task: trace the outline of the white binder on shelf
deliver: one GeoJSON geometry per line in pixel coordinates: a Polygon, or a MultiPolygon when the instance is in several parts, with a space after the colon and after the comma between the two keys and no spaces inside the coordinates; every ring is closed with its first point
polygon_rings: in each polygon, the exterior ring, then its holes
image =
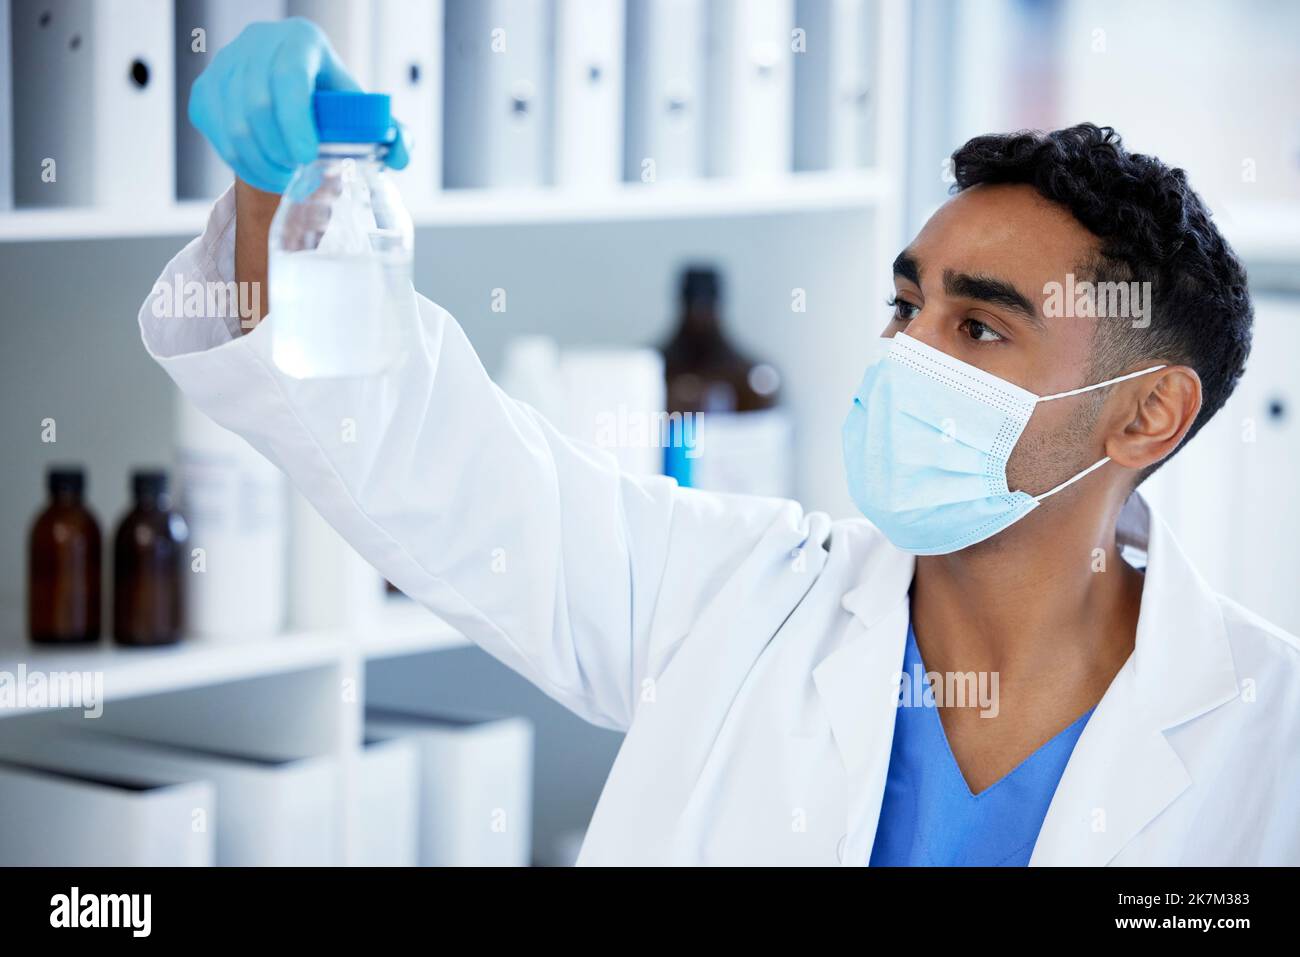
{"type": "Polygon", "coordinates": [[[554,177],[556,185],[573,188],[601,188],[620,182],[622,172],[624,88],[625,0],[557,0],[555,44],[555,82],[554,177]]]}
{"type": "Polygon", "coordinates": [[[866,0],[797,0],[796,26],[803,49],[795,51],[794,166],[796,170],[849,170],[870,165],[874,159],[873,140],[874,89],[871,76],[876,57],[874,46],[874,4],[866,0]]]}
{"type": "Polygon", "coordinates": [[[375,0],[286,0],[286,15],[303,17],[317,24],[323,31],[348,71],[364,90],[372,89],[373,26],[375,18],[375,0]]]}
{"type": "Polygon", "coordinates": [[[374,623],[383,608],[386,595],[384,579],[317,511],[299,491],[290,490],[289,564],[288,569],[289,617],[291,626],[303,630],[363,627],[374,623]]]}
{"type": "Polygon", "coordinates": [[[424,866],[527,866],[531,860],[533,727],[526,719],[515,717],[443,717],[374,709],[367,711],[366,734],[375,737],[396,737],[413,741],[420,754],[419,826],[419,865],[424,866]]]}
{"type": "Polygon", "coordinates": [[[222,866],[320,866],[340,863],[341,839],[337,809],[338,762],[327,756],[282,761],[160,744],[114,734],[64,730],[47,736],[21,738],[4,743],[4,759],[80,774],[181,781],[207,781],[214,788],[219,816],[212,818],[215,835],[215,864],[222,866]]]}
{"type": "Polygon", "coordinates": [[[705,173],[705,133],[704,128],[706,27],[707,21],[705,0],[628,0],[627,16],[624,178],[631,182],[652,183],[697,178],[705,173]]]}
{"type": "Polygon", "coordinates": [[[653,423],[662,422],[666,407],[666,388],[662,353],[656,348],[567,348],[560,357],[556,380],[566,396],[561,428],[575,438],[595,445],[614,455],[623,471],[639,475],[662,475],[664,456],[662,443],[653,423]]]}
{"type": "Polygon", "coordinates": [[[202,573],[192,575],[186,586],[185,632],[224,641],[279,634],[285,626],[287,565],[288,489],[284,474],[241,438],[217,424],[177,391],[175,445],[177,472],[177,506],[188,522],[190,555],[202,548],[202,573]],[[249,568],[259,569],[257,575],[249,575],[249,568]]]}
{"type": "Polygon", "coordinates": [[[622,470],[633,474],[654,475],[663,473],[663,451],[657,427],[646,423],[659,423],[665,411],[666,393],[662,352],[654,348],[561,348],[549,336],[527,335],[513,338],[507,344],[500,371],[494,380],[512,397],[533,407],[560,431],[573,438],[597,445],[615,456],[622,470]]]}
{"type": "Polygon", "coordinates": [[[411,158],[406,169],[393,174],[406,205],[417,210],[430,204],[441,185],[442,79],[442,0],[373,0],[374,10],[371,90],[391,95],[392,115],[406,127],[411,158]]]}
{"type": "Polygon", "coordinates": [[[12,57],[10,39],[10,0],[0,0],[0,211],[11,210],[13,203],[13,189],[12,90],[12,57]]]}
{"type": "Polygon", "coordinates": [[[551,0],[445,0],[444,182],[447,187],[538,187],[551,182],[551,132],[553,88],[553,5],[551,0]]]}
{"type": "Polygon", "coordinates": [[[215,789],[206,781],[179,782],[118,771],[98,775],[70,773],[35,766],[0,763],[0,866],[111,867],[132,866],[211,866],[214,860],[215,789]]]}
{"type": "Polygon", "coordinates": [[[285,0],[175,0],[174,30],[175,68],[176,190],[179,199],[210,199],[219,196],[231,183],[234,174],[211,145],[187,118],[191,86],[220,49],[232,41],[250,23],[283,18],[285,11],[285,0]]]}
{"type": "Polygon", "coordinates": [[[174,195],[174,69],[172,0],[116,0],[111,4],[92,0],[13,0],[10,19],[15,94],[13,116],[15,205],[25,207],[94,206],[140,213],[171,206],[174,195]]]}
{"type": "Polygon", "coordinates": [[[418,861],[419,752],[415,742],[408,738],[366,737],[360,759],[358,866],[414,867],[418,861]]]}
{"type": "Polygon", "coordinates": [[[710,4],[707,129],[708,172],[712,177],[763,178],[781,176],[792,170],[793,78],[792,34],[794,27],[794,0],[715,0],[710,4]]]}

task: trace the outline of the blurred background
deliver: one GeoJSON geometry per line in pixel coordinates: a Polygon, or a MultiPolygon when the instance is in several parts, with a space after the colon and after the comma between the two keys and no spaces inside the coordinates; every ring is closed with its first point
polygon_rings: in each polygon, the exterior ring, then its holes
{"type": "Polygon", "coordinates": [[[788,495],[840,517],[854,514],[841,475],[839,433],[844,408],[887,314],[891,260],[949,192],[948,154],[973,134],[1093,122],[1118,128],[1129,147],[1184,168],[1249,270],[1257,311],[1255,345],[1244,382],[1220,416],[1145,487],[1212,585],[1290,631],[1300,631],[1300,508],[1296,495],[1300,438],[1300,5],[1279,0],[520,0],[0,0],[0,285],[5,291],[0,442],[6,450],[0,532],[0,863],[571,863],[621,737],[582,723],[379,581],[249,450],[192,413],[140,346],[135,315],[163,266],[202,226],[231,175],[184,119],[189,86],[213,54],[249,21],[301,14],[319,23],[365,88],[388,93],[415,143],[413,164],[396,179],[416,224],[414,285],[457,317],[498,381],[578,436],[613,446],[626,465],[703,487],[788,495]],[[116,644],[107,623],[99,643],[64,648],[30,644],[25,616],[30,534],[53,466],[81,469],[82,497],[102,533],[105,622],[114,585],[113,535],[141,489],[135,471],[161,471],[174,509],[213,564],[184,582],[185,626],[178,642],[141,650],[116,644]],[[701,412],[711,417],[699,459],[627,437],[640,412],[701,412]],[[103,715],[87,722],[84,709],[16,689],[22,675],[70,674],[102,682],[103,715]]]}

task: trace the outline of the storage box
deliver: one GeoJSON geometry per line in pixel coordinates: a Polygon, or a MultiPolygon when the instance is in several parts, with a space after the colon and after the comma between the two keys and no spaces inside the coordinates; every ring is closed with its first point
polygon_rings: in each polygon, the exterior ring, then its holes
{"type": "Polygon", "coordinates": [[[359,784],[360,836],[358,843],[358,863],[362,866],[415,866],[418,861],[419,826],[419,753],[416,742],[409,738],[368,738],[362,749],[359,784]]]}
{"type": "Polygon", "coordinates": [[[526,719],[510,717],[433,716],[375,709],[367,712],[367,736],[400,737],[414,741],[420,754],[419,829],[419,864],[423,866],[527,866],[531,859],[533,728],[526,719]]]}
{"type": "Polygon", "coordinates": [[[341,863],[341,844],[337,762],[328,757],[276,761],[158,744],[102,733],[70,732],[5,744],[4,758],[80,774],[211,781],[220,813],[215,824],[215,862],[222,866],[317,866],[341,863]]]}
{"type": "Polygon", "coordinates": [[[121,769],[111,774],[77,774],[30,766],[0,763],[0,866],[210,866],[214,860],[215,787],[208,781],[177,782],[152,774],[133,774],[121,769]]]}

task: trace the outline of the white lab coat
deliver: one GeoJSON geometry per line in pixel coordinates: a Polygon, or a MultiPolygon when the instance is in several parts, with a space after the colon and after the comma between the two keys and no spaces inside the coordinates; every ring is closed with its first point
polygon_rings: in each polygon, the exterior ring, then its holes
{"type": "MultiPolygon", "coordinates": [[[[238,338],[234,317],[158,318],[150,298],[139,315],[146,348],[198,406],[274,460],[331,523],[390,580],[578,715],[627,734],[590,824],[580,864],[865,864],[869,860],[885,784],[907,622],[912,562],[864,520],[834,522],[789,500],[716,495],[678,488],[670,479],[620,475],[610,454],[569,440],[493,385],[454,318],[422,297],[418,347],[400,367],[382,380],[297,381],[281,375],[270,360],[267,325],[238,338]]],[[[1135,495],[1122,517],[1122,536],[1146,553],[1147,571],[1135,649],[1091,717],[1060,781],[1032,855],[1031,865],[1300,864],[1300,647],[1296,639],[1212,592],[1186,561],[1166,526],[1135,495]]],[[[207,229],[166,267],[159,282],[232,280],[233,201],[229,192],[215,207],[207,229]]]]}

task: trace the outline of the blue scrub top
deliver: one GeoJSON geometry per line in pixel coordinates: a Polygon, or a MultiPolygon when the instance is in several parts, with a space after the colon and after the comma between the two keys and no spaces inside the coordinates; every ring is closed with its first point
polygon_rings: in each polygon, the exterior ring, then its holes
{"type": "MultiPolygon", "coordinates": [[[[972,794],[951,751],[936,706],[923,706],[914,684],[909,689],[911,705],[898,707],[890,760],[880,818],[870,860],[870,866],[1027,866],[1052,797],[1073,749],[1093,710],[1088,711],[1036,751],[1007,775],[978,794],[972,794]]],[[[906,682],[925,672],[913,631],[909,624],[903,669],[906,682]]]]}

